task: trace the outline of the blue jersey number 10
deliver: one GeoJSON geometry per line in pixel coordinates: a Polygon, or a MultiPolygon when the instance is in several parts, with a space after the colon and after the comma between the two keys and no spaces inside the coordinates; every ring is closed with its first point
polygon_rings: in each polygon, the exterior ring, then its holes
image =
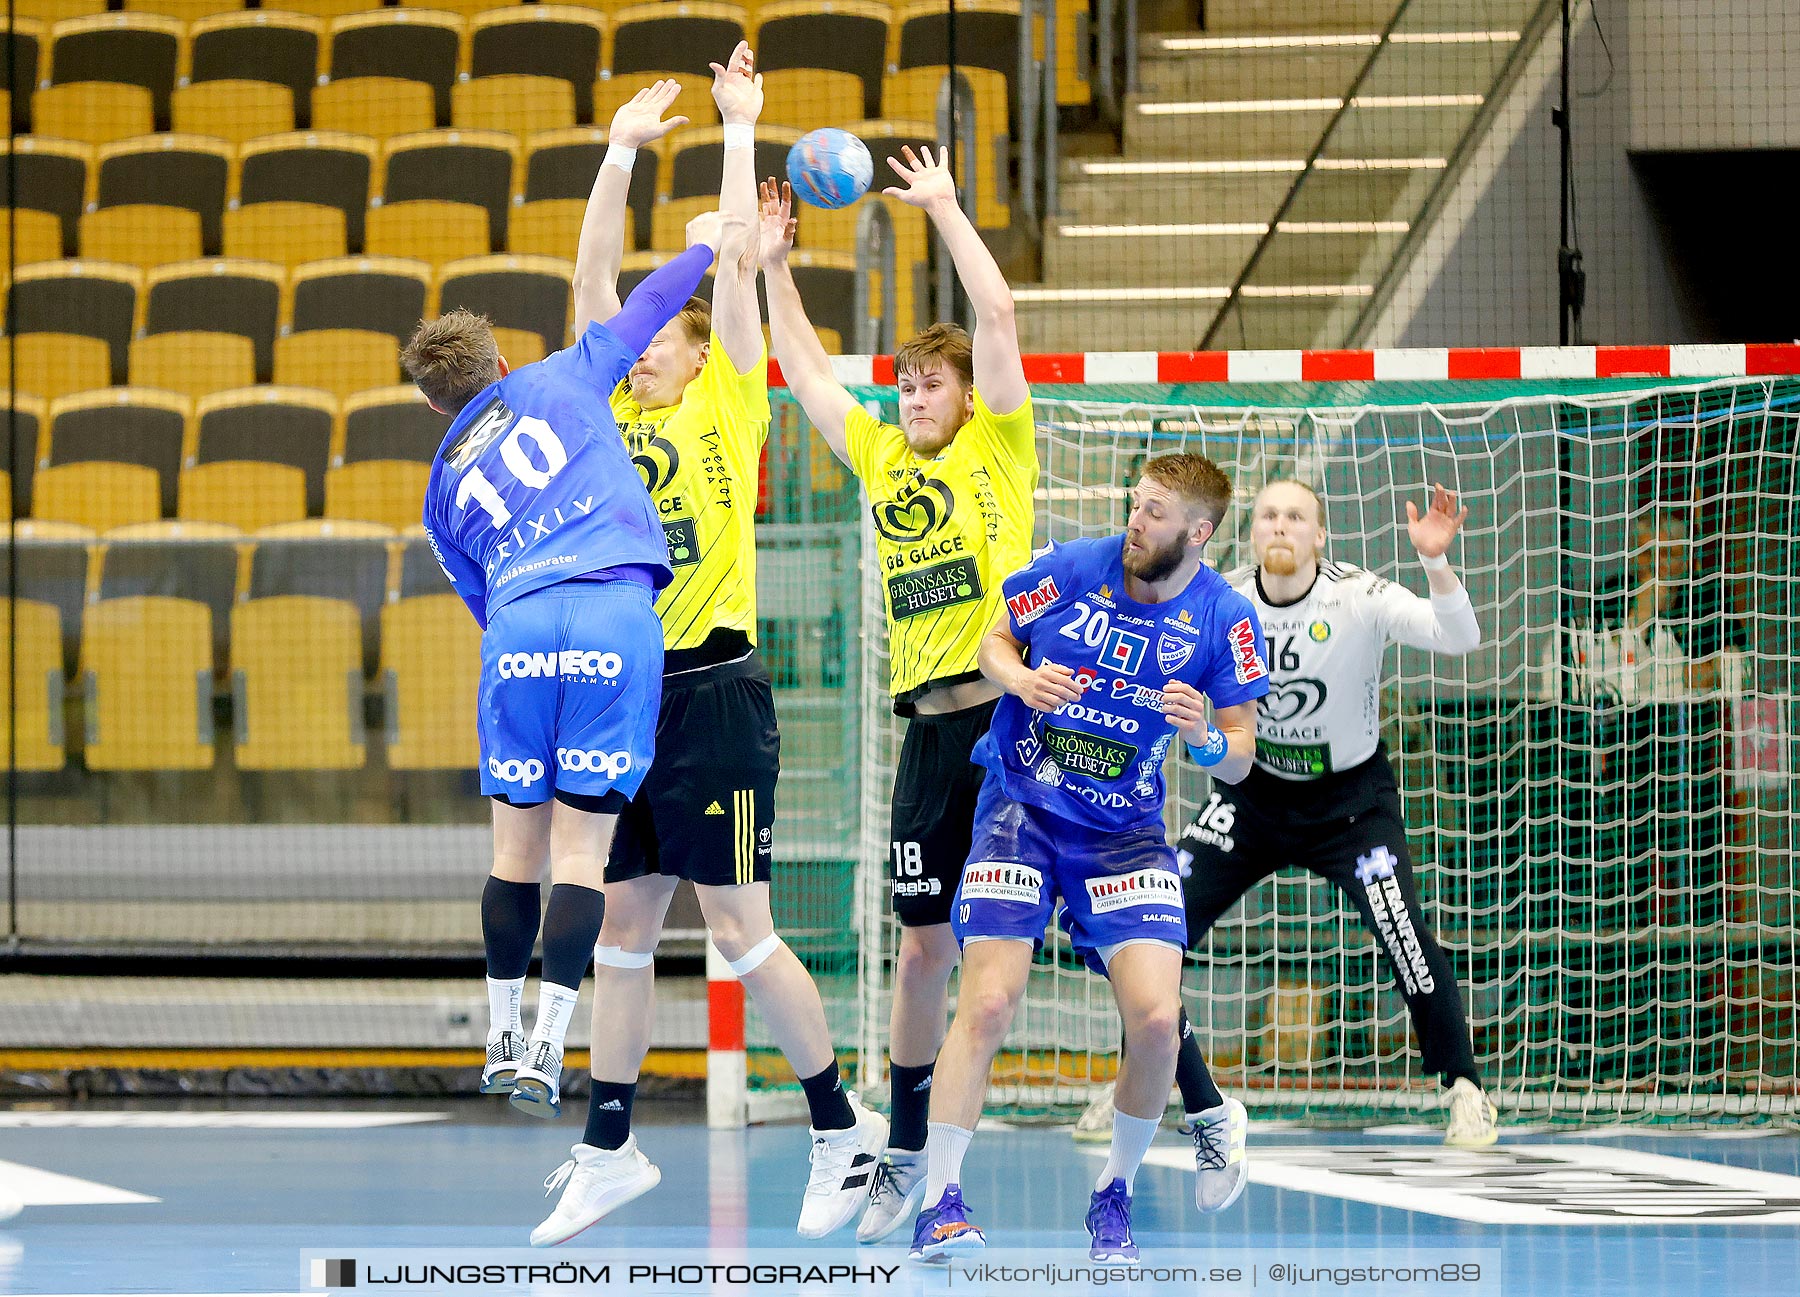
{"type": "MultiPolygon", "coordinates": [[[[568,462],[568,455],[561,441],[545,421],[530,416],[518,420],[500,445],[501,460],[517,482],[533,489],[544,488],[568,462]],[[523,443],[528,437],[543,460],[543,468],[533,462],[523,443]]],[[[466,510],[471,500],[488,513],[494,529],[502,530],[513,516],[497,489],[479,467],[471,467],[457,483],[455,505],[466,510]]]]}

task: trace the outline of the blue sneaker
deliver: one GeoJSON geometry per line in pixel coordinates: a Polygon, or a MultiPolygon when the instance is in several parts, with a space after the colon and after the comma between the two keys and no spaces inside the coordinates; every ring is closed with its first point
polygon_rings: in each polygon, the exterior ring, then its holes
{"type": "Polygon", "coordinates": [[[909,1257],[915,1260],[930,1260],[982,1250],[985,1246],[985,1235],[969,1219],[958,1185],[948,1185],[938,1203],[921,1211],[916,1222],[909,1257]]]}
{"type": "Polygon", "coordinates": [[[1137,1261],[1140,1251],[1131,1237],[1130,1218],[1130,1197],[1123,1179],[1114,1179],[1107,1187],[1093,1192],[1085,1224],[1091,1236],[1090,1259],[1096,1261],[1137,1261]]]}

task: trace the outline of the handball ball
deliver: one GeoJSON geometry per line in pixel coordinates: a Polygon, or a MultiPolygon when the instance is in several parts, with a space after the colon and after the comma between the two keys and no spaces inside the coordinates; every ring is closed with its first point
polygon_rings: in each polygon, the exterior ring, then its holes
{"type": "Polygon", "coordinates": [[[787,159],[787,174],[794,193],[807,204],[828,209],[840,208],[857,200],[869,189],[873,175],[872,158],[866,146],[857,136],[838,128],[821,128],[809,132],[792,146],[787,159]]]}

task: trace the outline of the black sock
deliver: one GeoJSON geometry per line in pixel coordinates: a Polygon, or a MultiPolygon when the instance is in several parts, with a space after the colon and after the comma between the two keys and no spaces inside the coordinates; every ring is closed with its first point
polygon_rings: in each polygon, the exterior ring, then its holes
{"type": "Polygon", "coordinates": [[[936,1060],[923,1066],[910,1067],[890,1062],[890,1089],[891,1125],[888,1144],[891,1149],[902,1151],[921,1151],[925,1148],[929,1114],[930,1087],[936,1060]]]}
{"type": "Polygon", "coordinates": [[[545,910],[543,926],[543,980],[553,985],[574,988],[579,987],[589,964],[602,926],[604,898],[599,891],[573,884],[553,884],[545,910]]]}
{"type": "Polygon", "coordinates": [[[632,1110],[637,1082],[619,1083],[592,1079],[586,1127],[583,1142],[589,1146],[610,1150],[620,1149],[630,1136],[632,1110]]]}
{"type": "Polygon", "coordinates": [[[1181,1014],[1179,1032],[1179,1046],[1176,1080],[1181,1093],[1185,1112],[1196,1113],[1221,1105],[1224,1099],[1213,1080],[1184,1009],[1181,1014]]]}
{"type": "Polygon", "coordinates": [[[855,1117],[843,1088],[836,1059],[815,1076],[800,1079],[809,1107],[813,1129],[823,1131],[850,1129],[855,1125],[855,1117]]]}
{"type": "Polygon", "coordinates": [[[481,899],[481,916],[488,975],[498,981],[512,981],[526,976],[538,931],[541,901],[540,884],[512,882],[489,875],[481,899]]]}

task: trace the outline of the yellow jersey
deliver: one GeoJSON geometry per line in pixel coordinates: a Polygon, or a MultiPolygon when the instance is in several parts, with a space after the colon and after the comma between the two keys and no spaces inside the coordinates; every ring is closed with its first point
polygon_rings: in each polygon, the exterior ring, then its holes
{"type": "Polygon", "coordinates": [[[914,700],[933,688],[979,678],[978,645],[1001,615],[1003,579],[1029,562],[1038,472],[1032,404],[1029,398],[1016,410],[1002,415],[989,410],[978,390],[973,397],[974,414],[942,452],[926,460],[913,454],[900,428],[882,423],[859,406],[851,409],[845,424],[849,463],[869,494],[882,572],[889,631],[890,683],[896,713],[910,716],[914,700]]]}
{"type": "Polygon", "coordinates": [[[716,333],[705,364],[676,405],[646,412],[632,395],[628,379],[615,388],[610,405],[629,453],[648,489],[663,527],[674,578],[655,601],[668,652],[700,647],[715,630],[739,631],[753,645],[756,637],[754,513],[756,509],[759,459],[771,423],[765,352],[746,373],[738,374],[716,333]]]}

